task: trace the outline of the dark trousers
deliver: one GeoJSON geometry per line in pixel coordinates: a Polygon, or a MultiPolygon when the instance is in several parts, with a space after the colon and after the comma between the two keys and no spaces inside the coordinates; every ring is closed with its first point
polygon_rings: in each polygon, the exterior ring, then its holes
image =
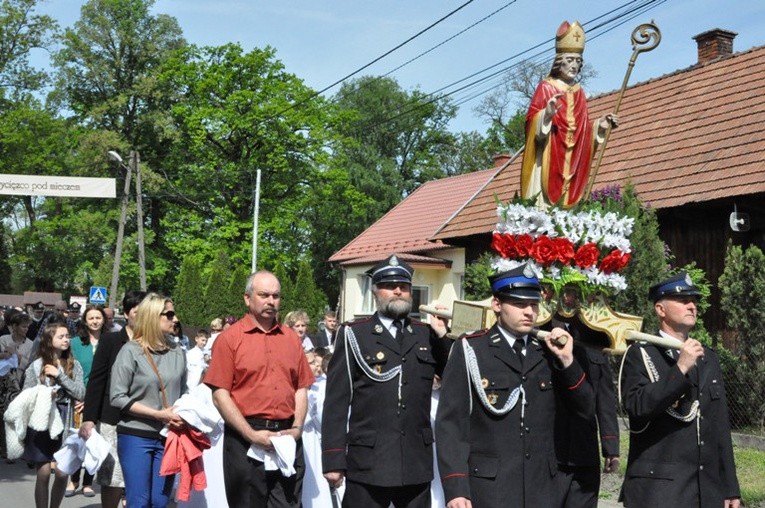
{"type": "Polygon", "coordinates": [[[375,486],[346,480],[346,488],[342,503],[343,508],[388,508],[391,502],[395,508],[431,508],[430,489],[430,482],[420,484],[390,487],[375,486]]]}
{"type": "Polygon", "coordinates": [[[597,508],[600,483],[600,473],[599,466],[567,466],[559,465],[559,470],[555,480],[562,495],[560,506],[563,508],[597,508]]]}
{"type": "Polygon", "coordinates": [[[296,474],[288,478],[282,476],[280,471],[266,471],[263,463],[247,457],[247,452],[250,445],[235,429],[226,426],[224,433],[224,448],[223,452],[224,470],[224,481],[227,500],[230,508],[266,508],[299,507],[301,502],[302,485],[305,468],[302,440],[298,440],[296,444],[296,456],[294,466],[296,474]]]}

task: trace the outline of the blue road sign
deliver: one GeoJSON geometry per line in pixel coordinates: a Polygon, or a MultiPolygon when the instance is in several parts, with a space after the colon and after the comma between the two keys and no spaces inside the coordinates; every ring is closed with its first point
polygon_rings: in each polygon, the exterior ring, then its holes
{"type": "Polygon", "coordinates": [[[103,287],[94,286],[90,288],[89,301],[92,304],[105,304],[107,300],[107,288],[103,287]]]}

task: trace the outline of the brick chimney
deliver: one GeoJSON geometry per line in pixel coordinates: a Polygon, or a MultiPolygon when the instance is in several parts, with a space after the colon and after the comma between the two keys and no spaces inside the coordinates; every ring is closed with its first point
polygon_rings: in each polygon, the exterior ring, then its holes
{"type": "Polygon", "coordinates": [[[734,32],[717,28],[701,33],[692,38],[697,41],[698,53],[698,64],[704,64],[719,58],[728,56],[733,53],[733,40],[738,34],[734,32]]]}
{"type": "Polygon", "coordinates": [[[511,155],[507,154],[497,154],[493,156],[494,168],[498,169],[508,162],[511,157],[511,155]]]}

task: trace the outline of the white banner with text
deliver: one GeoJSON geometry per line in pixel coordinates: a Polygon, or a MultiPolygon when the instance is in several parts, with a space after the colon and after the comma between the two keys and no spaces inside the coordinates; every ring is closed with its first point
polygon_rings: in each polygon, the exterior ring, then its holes
{"type": "Polygon", "coordinates": [[[60,176],[5,175],[0,175],[0,195],[20,195],[41,196],[111,198],[116,198],[116,182],[114,178],[71,177],[60,176]]]}

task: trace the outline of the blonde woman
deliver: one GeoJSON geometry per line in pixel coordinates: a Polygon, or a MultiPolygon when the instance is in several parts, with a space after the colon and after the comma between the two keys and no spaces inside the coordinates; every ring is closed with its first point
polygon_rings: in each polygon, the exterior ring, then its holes
{"type": "Polygon", "coordinates": [[[159,472],[164,450],[164,439],[159,434],[164,425],[176,430],[185,424],[173,411],[173,405],[186,388],[186,363],[184,351],[170,338],[177,318],[172,300],[151,292],[138,306],[134,336],[120,351],[112,368],[110,398],[112,406],[120,409],[121,417],[117,426],[118,442],[118,454],[124,477],[127,506],[138,508],[144,507],[163,508],[169,503],[174,476],[159,477],[159,472]]]}

